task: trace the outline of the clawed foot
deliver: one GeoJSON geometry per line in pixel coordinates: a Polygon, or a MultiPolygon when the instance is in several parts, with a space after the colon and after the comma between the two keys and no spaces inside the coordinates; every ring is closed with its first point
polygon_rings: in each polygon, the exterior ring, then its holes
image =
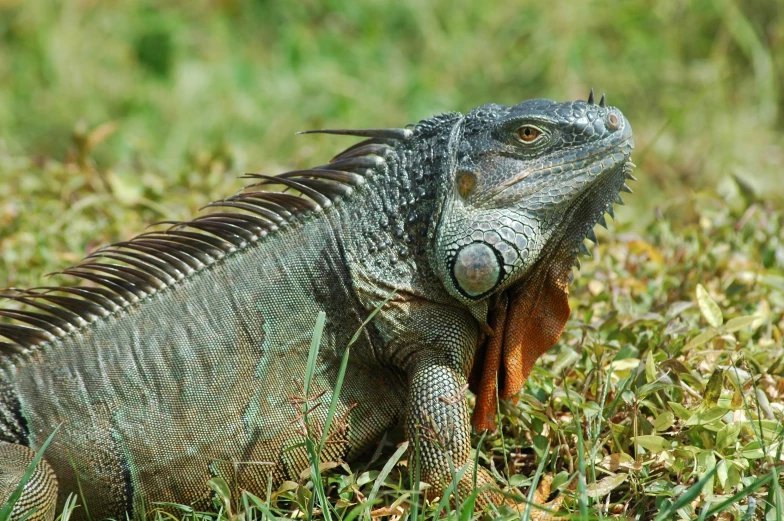
{"type": "MultiPolygon", "coordinates": [[[[554,521],[560,519],[552,514],[559,511],[565,495],[560,493],[554,500],[548,502],[546,501],[549,497],[551,493],[551,485],[554,479],[554,475],[548,472],[541,480],[533,495],[533,503],[530,507],[530,519],[534,521],[554,521]]],[[[576,479],[568,489],[573,490],[576,483],[576,479]]]]}

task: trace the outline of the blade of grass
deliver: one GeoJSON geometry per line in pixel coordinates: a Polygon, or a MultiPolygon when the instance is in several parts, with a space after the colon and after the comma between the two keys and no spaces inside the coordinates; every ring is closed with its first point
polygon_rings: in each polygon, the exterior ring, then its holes
{"type": "Polygon", "coordinates": [[[745,497],[749,496],[761,487],[767,485],[772,478],[772,474],[766,474],[765,476],[757,480],[749,486],[744,488],[740,491],[729,498],[717,504],[709,509],[706,515],[708,517],[719,513],[727,507],[735,504],[745,497]]]}
{"type": "MultiPolygon", "coordinates": [[[[740,393],[742,398],[745,411],[748,417],[753,419],[750,424],[757,440],[759,442],[766,460],[770,463],[774,464],[771,474],[771,485],[768,491],[765,503],[765,516],[767,517],[771,508],[776,508],[776,517],[777,521],[782,521],[782,507],[776,499],[781,493],[776,474],[775,462],[768,456],[764,438],[762,420],[762,414],[757,415],[757,425],[759,432],[754,429],[755,425],[753,420],[754,416],[751,411],[745,393],[740,393]]],[[[754,391],[753,395],[756,402],[759,390],[757,386],[756,379],[752,379],[752,387],[754,391]]],[[[740,381],[737,365],[738,360],[733,360],[732,367],[736,374],[736,378],[740,381]]],[[[776,461],[780,461],[782,448],[782,444],[779,444],[776,461]]],[[[780,417],[777,424],[781,425],[782,419],[780,417]]],[[[757,410],[760,410],[759,403],[756,403],[757,410]]]]}
{"type": "Polygon", "coordinates": [[[309,402],[311,385],[315,372],[315,367],[326,320],[326,313],[322,311],[318,313],[311,341],[305,375],[303,409],[303,419],[307,436],[304,442],[311,466],[311,480],[313,484],[315,495],[308,503],[308,510],[306,516],[307,521],[312,520],[316,499],[322,507],[322,512],[326,521],[331,521],[329,507],[320,472],[320,455],[316,449],[311,438],[311,431],[308,416],[308,411],[311,406],[309,402]]]}
{"type": "Polygon", "coordinates": [[[317,359],[319,348],[325,325],[326,319],[326,313],[322,311],[318,313],[312,336],[307,363],[304,387],[305,394],[304,398],[303,413],[306,419],[309,406],[309,394],[310,388],[315,371],[315,366],[317,359]]]}
{"type": "Polygon", "coordinates": [[[487,434],[487,431],[483,431],[479,440],[476,446],[477,448],[475,452],[474,465],[472,479],[472,485],[474,489],[476,489],[479,464],[479,448],[482,447],[485,438],[487,434]]]}
{"type": "MultiPolygon", "coordinates": [[[[585,451],[581,427],[582,423],[581,418],[582,416],[581,411],[578,407],[571,399],[568,387],[564,387],[566,403],[569,408],[573,413],[575,429],[575,435],[577,439],[578,461],[578,505],[580,512],[580,519],[588,519],[588,500],[586,478],[585,451]]],[[[566,376],[564,373],[562,381],[566,382],[566,376]]]]}
{"type": "Polygon", "coordinates": [[[450,497],[457,489],[458,484],[470,465],[464,465],[453,477],[453,479],[444,491],[440,501],[434,513],[434,519],[438,519],[440,517],[440,513],[449,506],[450,497]]]}
{"type": "Polygon", "coordinates": [[[261,499],[254,495],[249,492],[245,491],[244,495],[245,495],[250,502],[254,505],[254,507],[261,511],[263,516],[273,521],[277,519],[275,515],[272,513],[267,505],[267,502],[262,501],[261,499]]]}
{"type": "MultiPolygon", "coordinates": [[[[457,484],[455,491],[455,501],[454,499],[455,507],[455,511],[460,513],[461,509],[461,504],[459,494],[459,479],[456,478],[456,473],[451,455],[447,451],[447,460],[450,473],[452,477],[452,481],[457,484]]],[[[468,462],[464,465],[467,467],[469,463],[468,462]]]]}
{"type": "Polygon", "coordinates": [[[396,291],[394,290],[387,295],[384,301],[375,308],[368,316],[351,338],[346,347],[342,357],[337,379],[333,391],[329,409],[319,446],[319,456],[326,443],[330,427],[334,417],[339,399],[340,392],[342,388],[349,359],[350,351],[351,346],[357,341],[361,333],[364,329],[373,319],[376,315],[388,302],[395,295],[396,291]]]}
{"type": "Polygon", "coordinates": [[[330,504],[327,499],[320,471],[320,459],[316,448],[312,440],[308,437],[305,441],[306,446],[311,465],[311,480],[316,493],[314,500],[309,502],[309,519],[312,519],[312,515],[315,504],[315,499],[317,498],[322,508],[322,514],[326,521],[331,521],[330,504]]]}
{"type": "Polygon", "coordinates": [[[407,450],[409,446],[409,442],[407,441],[401,444],[392,456],[386,463],[380,472],[375,481],[367,500],[371,502],[375,500],[383,483],[394,467],[407,450]]]}
{"type": "Polygon", "coordinates": [[[534,476],[529,490],[527,495],[526,504],[522,518],[523,521],[529,521],[531,514],[531,505],[534,504],[534,494],[537,488],[547,461],[547,455],[549,455],[550,445],[549,440],[545,452],[545,456],[540,461],[534,476]]]}
{"type": "MultiPolygon", "coordinates": [[[[318,446],[315,446],[310,438],[310,429],[308,417],[308,410],[311,405],[308,401],[311,383],[313,379],[321,340],[326,322],[326,315],[323,311],[318,314],[312,338],[309,352],[304,386],[305,390],[305,398],[303,406],[303,413],[308,437],[305,441],[306,449],[310,458],[312,482],[324,516],[327,521],[331,521],[330,506],[327,500],[319,468],[322,451],[327,441],[330,429],[337,407],[348,364],[351,345],[356,342],[365,326],[373,319],[378,311],[391,299],[395,292],[393,291],[387,297],[366,319],[350,340],[343,354],[335,386],[333,390],[329,408],[318,446]]],[[[308,509],[308,520],[312,519],[313,509],[316,502],[311,502],[308,509]]]]}
{"type": "Polygon", "coordinates": [[[413,475],[410,476],[412,493],[411,516],[411,521],[418,521],[419,509],[419,503],[421,495],[419,490],[420,488],[420,455],[419,434],[418,429],[414,429],[414,455],[413,475]]]}
{"type": "Polygon", "coordinates": [[[766,500],[767,504],[765,514],[767,519],[771,508],[775,508],[775,520],[780,521],[784,518],[782,502],[784,498],[781,487],[777,478],[778,470],[776,466],[773,466],[769,474],[771,477],[770,481],[771,485],[769,488],[766,500]]]}
{"type": "Polygon", "coordinates": [[[63,506],[62,512],[60,517],[60,521],[68,521],[73,513],[77,506],[77,500],[78,498],[76,494],[70,493],[67,498],[63,506]]]}
{"type": "Polygon", "coordinates": [[[366,501],[356,506],[340,521],[352,521],[361,515],[368,511],[374,506],[375,502],[366,501]]]}
{"type": "MultiPolygon", "coordinates": [[[[675,512],[679,509],[687,505],[693,501],[698,497],[706,483],[712,479],[718,468],[715,466],[701,478],[698,482],[693,485],[673,503],[659,512],[654,521],[663,521],[674,516],[675,512]]],[[[712,515],[713,509],[707,512],[706,517],[712,515]]]]}

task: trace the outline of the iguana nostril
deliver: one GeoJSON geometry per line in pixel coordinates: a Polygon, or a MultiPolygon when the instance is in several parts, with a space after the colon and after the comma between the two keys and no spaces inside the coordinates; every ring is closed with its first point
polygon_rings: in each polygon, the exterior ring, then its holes
{"type": "Polygon", "coordinates": [[[620,126],[620,120],[618,116],[614,113],[609,113],[606,119],[606,125],[608,129],[613,130],[617,130],[620,126]]]}
{"type": "Polygon", "coordinates": [[[498,259],[493,249],[488,245],[482,242],[476,242],[463,247],[457,254],[453,268],[453,274],[456,281],[462,291],[469,296],[479,296],[491,290],[497,283],[500,277],[500,267],[498,259]]]}

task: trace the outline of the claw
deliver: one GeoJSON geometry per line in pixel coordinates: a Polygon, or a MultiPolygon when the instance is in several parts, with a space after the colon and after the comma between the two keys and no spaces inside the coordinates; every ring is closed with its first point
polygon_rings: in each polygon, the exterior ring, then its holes
{"type": "MultiPolygon", "coordinates": [[[[556,498],[549,502],[546,501],[552,492],[551,487],[554,477],[550,472],[541,478],[542,480],[533,495],[533,504],[530,509],[530,519],[533,521],[556,521],[563,518],[553,515],[559,511],[566,494],[559,494],[556,498]],[[545,508],[537,508],[537,506],[543,507],[545,508]]],[[[569,486],[569,490],[573,490],[577,480],[573,480],[573,484],[569,486]]]]}

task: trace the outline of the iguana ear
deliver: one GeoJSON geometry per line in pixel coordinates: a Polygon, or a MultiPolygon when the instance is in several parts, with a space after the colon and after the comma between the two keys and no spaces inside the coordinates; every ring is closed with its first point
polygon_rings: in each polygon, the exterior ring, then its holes
{"type": "Polygon", "coordinates": [[[474,382],[471,389],[478,396],[471,422],[478,431],[495,429],[496,423],[497,397],[504,399],[512,398],[519,392],[537,359],[556,343],[562,332],[569,315],[567,276],[559,276],[551,271],[542,278],[534,278],[532,283],[523,285],[519,291],[514,287],[500,295],[491,311],[490,325],[494,332],[478,352],[482,359],[476,359],[472,371],[474,382]],[[476,365],[481,363],[481,374],[476,365]]]}

